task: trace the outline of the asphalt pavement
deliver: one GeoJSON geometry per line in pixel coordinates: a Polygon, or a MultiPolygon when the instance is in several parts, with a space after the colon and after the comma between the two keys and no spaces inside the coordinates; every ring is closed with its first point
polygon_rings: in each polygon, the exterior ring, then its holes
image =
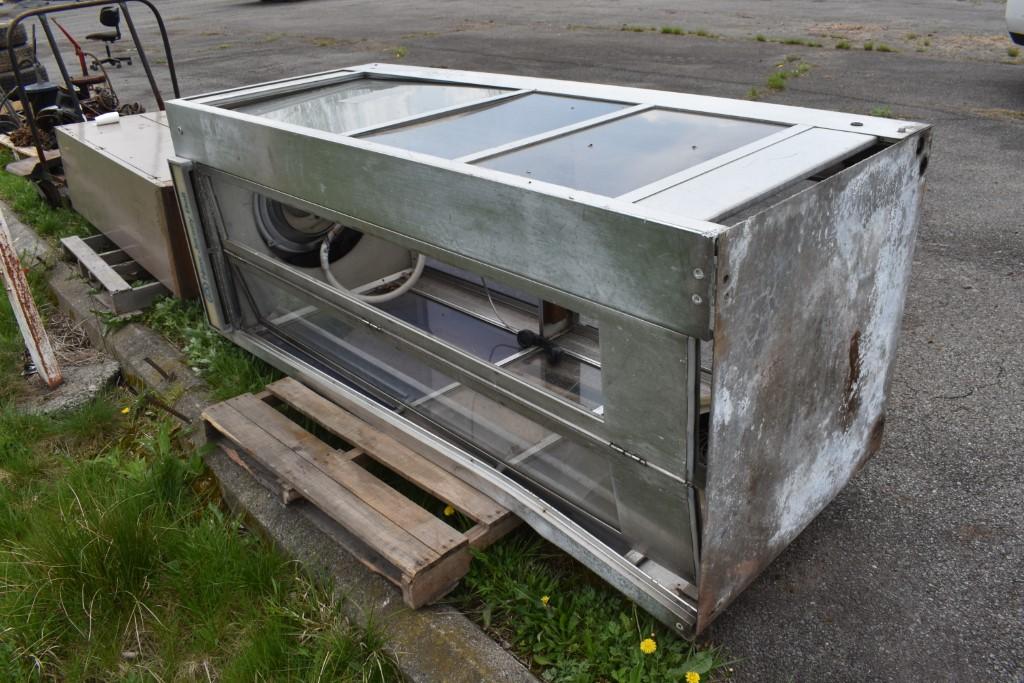
{"type": "MultiPolygon", "coordinates": [[[[865,114],[877,110],[935,125],[933,155],[882,450],[867,467],[711,628],[708,637],[737,659],[736,681],[1024,681],[1024,349],[1024,58],[1010,58],[1002,18],[1004,2],[935,0],[898,3],[781,0],[750,2],[537,2],[503,3],[318,0],[285,3],[181,0],[160,3],[170,31],[184,94],[190,94],[374,61],[514,73],[744,98],[755,87],[767,101],[865,114]],[[768,91],[764,81],[788,57],[811,68],[780,92],[768,91]],[[623,26],[702,29],[715,37],[621,30],[623,26]],[[822,48],[773,42],[787,37],[822,43],[822,48]],[[893,51],[864,50],[865,40],[893,51]],[[850,50],[834,49],[841,39],[851,42],[850,50]]],[[[137,64],[116,74],[123,99],[140,97],[146,82],[137,64]]],[[[94,29],[96,20],[86,13],[66,23],[73,30],[94,29]]],[[[150,54],[162,69],[154,42],[150,54]]]]}

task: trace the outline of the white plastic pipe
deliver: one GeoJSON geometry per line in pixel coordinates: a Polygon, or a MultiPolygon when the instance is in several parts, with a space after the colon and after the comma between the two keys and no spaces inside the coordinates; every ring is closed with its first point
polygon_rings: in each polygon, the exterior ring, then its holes
{"type": "Polygon", "coordinates": [[[320,261],[322,270],[327,281],[336,288],[366,303],[377,304],[388,302],[408,292],[416,283],[422,274],[425,266],[426,257],[422,253],[410,252],[416,254],[415,264],[404,283],[392,291],[377,295],[360,294],[346,288],[340,284],[331,271],[329,257],[331,244],[343,227],[339,225],[331,229],[325,237],[320,248],[320,261]]]}

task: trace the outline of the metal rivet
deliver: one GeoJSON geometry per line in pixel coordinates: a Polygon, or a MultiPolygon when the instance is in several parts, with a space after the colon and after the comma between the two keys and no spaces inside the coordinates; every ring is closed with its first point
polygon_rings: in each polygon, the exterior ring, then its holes
{"type": "Polygon", "coordinates": [[[703,303],[703,298],[698,294],[693,294],[691,298],[694,304],[699,305],[703,303]]]}
{"type": "Polygon", "coordinates": [[[179,125],[176,129],[179,135],[183,135],[184,132],[182,127],[180,126],[179,125]]]}
{"type": "Polygon", "coordinates": [[[675,626],[676,628],[681,631],[685,631],[686,630],[685,626],[681,623],[676,621],[675,626]]]}
{"type": "Polygon", "coordinates": [[[700,268],[695,268],[693,272],[693,276],[697,279],[700,280],[704,278],[704,271],[700,268]]]}
{"type": "Polygon", "coordinates": [[[858,121],[855,121],[851,123],[851,126],[857,127],[861,127],[864,125],[863,123],[858,121]]]}

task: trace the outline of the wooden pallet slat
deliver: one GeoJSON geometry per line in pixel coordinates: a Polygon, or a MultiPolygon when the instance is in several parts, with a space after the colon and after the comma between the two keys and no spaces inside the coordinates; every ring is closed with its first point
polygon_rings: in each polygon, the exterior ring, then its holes
{"type": "Polygon", "coordinates": [[[293,456],[290,449],[227,403],[221,403],[204,411],[205,419],[228,438],[244,447],[246,451],[264,467],[286,478],[305,498],[336,519],[344,519],[349,530],[363,541],[371,544],[390,562],[406,574],[415,574],[418,569],[428,566],[439,558],[438,554],[423,544],[389,520],[364,506],[344,487],[319,473],[311,465],[293,456]]]}
{"type": "Polygon", "coordinates": [[[413,608],[430,603],[450,591],[470,568],[470,547],[485,547],[513,529],[519,521],[511,512],[456,476],[292,379],[277,381],[260,394],[245,394],[207,408],[203,414],[208,434],[220,439],[228,457],[287,503],[302,498],[319,510],[317,519],[330,519],[338,524],[336,538],[362,562],[401,588],[404,601],[413,608]],[[476,525],[464,533],[452,527],[361,466],[370,458],[465,513],[476,525]],[[329,445],[270,403],[282,403],[319,424],[351,446],[346,450],[329,445]]]}
{"type": "Polygon", "coordinates": [[[352,461],[339,456],[336,451],[281,413],[263,402],[250,395],[244,395],[228,401],[242,414],[268,429],[283,443],[326,475],[346,487],[361,500],[382,515],[390,519],[436,552],[442,553],[466,544],[466,539],[454,529],[383,482],[352,461]]]}
{"type": "Polygon", "coordinates": [[[509,511],[467,483],[393,439],[291,378],[284,378],[268,386],[267,391],[319,423],[327,430],[364,451],[368,456],[406,477],[413,483],[442,501],[449,502],[475,522],[495,523],[510,515],[509,511]]]}

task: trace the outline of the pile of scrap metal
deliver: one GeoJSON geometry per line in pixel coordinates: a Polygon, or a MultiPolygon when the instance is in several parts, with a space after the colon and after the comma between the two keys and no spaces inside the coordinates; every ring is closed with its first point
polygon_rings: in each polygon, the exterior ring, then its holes
{"type": "MultiPolygon", "coordinates": [[[[119,68],[137,58],[146,72],[158,108],[163,110],[163,101],[131,15],[128,0],[112,3],[107,0],[81,2],[43,6],[12,16],[8,13],[0,18],[9,19],[0,30],[0,134],[4,134],[20,159],[8,165],[7,171],[32,179],[42,196],[53,205],[63,204],[65,183],[55,131],[57,126],[144,112],[145,108],[140,103],[121,103],[106,67],[119,68]],[[86,40],[101,42],[105,45],[105,57],[86,52],[76,38],[51,15],[100,7],[99,21],[106,30],[88,34],[86,40]],[[36,28],[41,30],[60,75],[60,82],[52,82],[37,53],[36,28]],[[112,56],[110,46],[122,39],[120,24],[124,20],[135,55],[112,56]],[[73,50],[80,76],[65,61],[53,27],[57,27],[73,50]]],[[[130,0],[146,5],[156,18],[175,95],[179,91],[166,31],[160,14],[150,0],[130,0]]]]}

